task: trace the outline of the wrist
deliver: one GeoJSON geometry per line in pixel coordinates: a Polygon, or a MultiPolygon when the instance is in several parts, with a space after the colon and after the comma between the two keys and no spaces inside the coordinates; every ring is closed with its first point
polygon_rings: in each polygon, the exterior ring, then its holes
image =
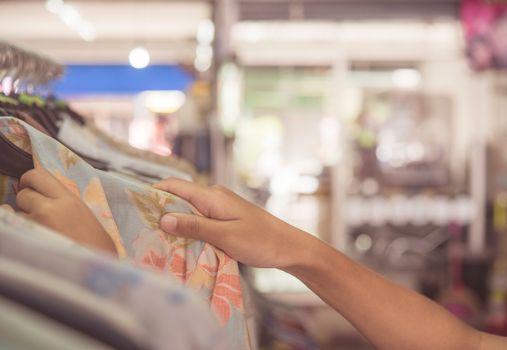
{"type": "Polygon", "coordinates": [[[295,248],[290,253],[293,258],[287,266],[281,269],[284,271],[300,279],[309,274],[310,275],[316,273],[323,268],[324,255],[326,252],[326,248],[329,248],[323,241],[305,232],[296,229],[300,235],[295,248]]]}

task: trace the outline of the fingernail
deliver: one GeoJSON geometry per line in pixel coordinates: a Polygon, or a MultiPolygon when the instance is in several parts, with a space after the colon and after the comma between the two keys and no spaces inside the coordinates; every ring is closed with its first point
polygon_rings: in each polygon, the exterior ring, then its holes
{"type": "Polygon", "coordinates": [[[165,231],[169,232],[173,232],[176,230],[177,222],[177,218],[173,216],[167,214],[163,216],[161,220],[161,228],[165,231]]]}

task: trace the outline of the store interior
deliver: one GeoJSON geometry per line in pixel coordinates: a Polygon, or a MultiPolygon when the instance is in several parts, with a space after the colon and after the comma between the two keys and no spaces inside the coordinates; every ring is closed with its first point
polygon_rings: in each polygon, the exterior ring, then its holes
{"type": "MultiPolygon", "coordinates": [[[[225,186],[290,224],[316,236],[390,280],[421,293],[440,304],[466,322],[482,330],[507,336],[507,156],[504,138],[507,134],[507,5],[477,0],[427,0],[419,1],[375,0],[210,0],[206,1],[34,0],[0,0],[2,97],[15,93],[57,97],[104,134],[119,142],[187,165],[198,182],[225,186]],[[19,61],[6,67],[10,46],[41,57],[61,68],[41,85],[33,83],[41,72],[19,61]]],[[[279,270],[242,267],[242,273],[263,305],[279,318],[278,328],[258,316],[260,349],[373,349],[357,330],[297,279],[279,270]]]]}

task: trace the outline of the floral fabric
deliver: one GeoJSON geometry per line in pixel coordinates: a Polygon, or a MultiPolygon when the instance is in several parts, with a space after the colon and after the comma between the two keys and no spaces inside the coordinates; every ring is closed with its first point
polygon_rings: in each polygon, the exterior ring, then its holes
{"type": "MultiPolygon", "coordinates": [[[[159,219],[166,212],[177,212],[188,213],[192,211],[190,205],[175,196],[155,189],[139,181],[94,169],[63,145],[19,120],[8,117],[0,117],[0,132],[14,144],[32,155],[36,167],[41,166],[49,171],[70,190],[81,198],[93,212],[113,241],[119,255],[128,258],[138,265],[149,266],[176,278],[185,286],[196,292],[208,304],[227,334],[233,349],[251,349],[244,313],[244,306],[238,264],[218,249],[204,242],[181,238],[166,234],[159,227],[159,219]]],[[[0,194],[8,204],[15,205],[12,185],[16,180],[0,177],[0,194]]]]}

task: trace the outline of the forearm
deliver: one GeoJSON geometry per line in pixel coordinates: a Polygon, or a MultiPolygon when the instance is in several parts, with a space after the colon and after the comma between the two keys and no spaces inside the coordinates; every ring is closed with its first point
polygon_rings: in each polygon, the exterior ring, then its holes
{"type": "Polygon", "coordinates": [[[359,265],[317,239],[287,224],[224,188],[218,187],[208,188],[178,179],[168,179],[155,185],[158,189],[170,192],[192,203],[204,216],[169,213],[161,218],[161,227],[165,232],[183,237],[207,241],[221,249],[234,259],[255,267],[275,267],[289,272],[304,282],[324,300],[357,327],[379,350],[411,350],[440,350],[498,350],[506,348],[503,340],[483,334],[464,325],[440,307],[422,296],[393,284],[359,265]]]}
{"type": "Polygon", "coordinates": [[[414,292],[393,284],[375,273],[363,267],[336,250],[316,239],[305,237],[306,243],[304,244],[307,258],[301,253],[301,263],[285,270],[301,280],[327,303],[351,322],[376,348],[390,350],[403,349],[412,349],[479,350],[480,333],[467,326],[432,301],[414,292]]]}
{"type": "Polygon", "coordinates": [[[481,343],[480,350],[503,350],[507,349],[507,338],[490,334],[485,333],[481,333],[481,343]]]}

